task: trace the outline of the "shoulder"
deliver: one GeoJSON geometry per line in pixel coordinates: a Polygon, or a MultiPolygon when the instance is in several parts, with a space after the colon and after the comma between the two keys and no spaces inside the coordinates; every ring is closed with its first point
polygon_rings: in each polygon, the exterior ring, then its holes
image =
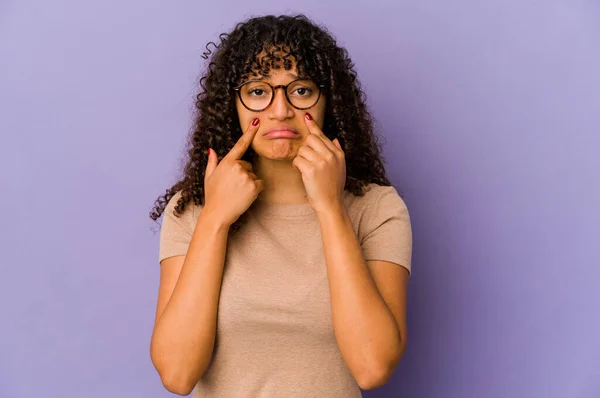
{"type": "Polygon", "coordinates": [[[167,203],[166,208],[165,206],[165,211],[168,209],[172,211],[173,211],[179,200],[182,196],[182,190],[178,191],[171,197],[167,203]]]}
{"type": "Polygon", "coordinates": [[[163,213],[163,217],[160,230],[159,263],[165,258],[178,255],[185,255],[195,228],[198,211],[197,207],[191,202],[186,203],[184,210],[180,213],[175,213],[175,209],[179,201],[182,197],[182,191],[178,191],[168,200],[163,213]]]}
{"type": "Polygon", "coordinates": [[[365,260],[383,260],[404,266],[410,273],[411,267],[412,243],[412,233],[411,222],[407,207],[404,201],[393,186],[382,186],[375,184],[371,184],[368,191],[364,195],[353,198],[353,204],[349,210],[354,225],[362,248],[365,260]]]}
{"type": "Polygon", "coordinates": [[[355,229],[361,239],[378,228],[383,224],[400,224],[405,228],[410,227],[410,215],[406,203],[393,186],[385,186],[372,183],[371,182],[362,196],[357,196],[349,192],[346,195],[346,205],[348,214],[355,229]]]}
{"type": "Polygon", "coordinates": [[[174,220],[188,229],[193,227],[201,211],[202,206],[195,205],[191,200],[186,204],[182,213],[175,212],[175,209],[179,201],[182,197],[183,191],[179,190],[169,200],[166,205],[163,214],[164,220],[174,220]]]}
{"type": "Polygon", "coordinates": [[[394,186],[386,186],[372,183],[367,186],[366,190],[362,196],[357,196],[350,192],[347,192],[346,197],[346,203],[349,211],[353,213],[363,213],[367,211],[393,209],[397,211],[408,211],[406,204],[394,186]]]}

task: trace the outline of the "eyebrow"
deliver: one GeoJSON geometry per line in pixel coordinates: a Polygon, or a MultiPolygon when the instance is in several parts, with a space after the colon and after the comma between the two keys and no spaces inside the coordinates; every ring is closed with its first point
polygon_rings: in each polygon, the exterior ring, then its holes
{"type": "MultiPolygon", "coordinates": [[[[301,78],[301,77],[297,75],[290,72],[286,74],[289,78],[290,77],[294,79],[298,79],[301,78]]],[[[265,77],[263,76],[259,78],[250,79],[250,80],[255,81],[264,81],[265,79],[265,77]]]]}

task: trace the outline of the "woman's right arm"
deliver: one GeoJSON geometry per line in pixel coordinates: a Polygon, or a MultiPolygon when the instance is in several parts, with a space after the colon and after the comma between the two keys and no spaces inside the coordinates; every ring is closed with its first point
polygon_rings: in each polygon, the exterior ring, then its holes
{"type": "Polygon", "coordinates": [[[229,228],[250,206],[264,188],[264,182],[253,173],[251,163],[241,159],[258,131],[260,121],[256,118],[220,163],[215,151],[210,151],[205,174],[205,204],[197,221],[185,256],[180,255],[165,258],[161,263],[161,274],[156,317],[151,343],[151,359],[166,389],[175,394],[188,395],[209,366],[214,348],[216,332],[217,312],[225,259],[229,228]]]}
{"type": "Polygon", "coordinates": [[[175,256],[164,259],[161,263],[160,283],[156,316],[151,342],[151,359],[161,378],[164,387],[170,392],[181,395],[188,395],[206,370],[211,360],[215,340],[218,303],[222,279],[229,226],[207,210],[200,213],[186,256],[175,256]]]}

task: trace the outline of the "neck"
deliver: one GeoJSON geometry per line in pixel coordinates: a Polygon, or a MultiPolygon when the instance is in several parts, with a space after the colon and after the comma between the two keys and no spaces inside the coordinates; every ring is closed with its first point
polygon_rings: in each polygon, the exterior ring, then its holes
{"type": "Polygon", "coordinates": [[[268,159],[258,155],[253,163],[253,169],[258,178],[264,181],[265,187],[259,196],[259,199],[267,203],[275,203],[296,204],[307,203],[306,192],[302,179],[301,174],[293,165],[291,160],[287,159],[268,159]]]}

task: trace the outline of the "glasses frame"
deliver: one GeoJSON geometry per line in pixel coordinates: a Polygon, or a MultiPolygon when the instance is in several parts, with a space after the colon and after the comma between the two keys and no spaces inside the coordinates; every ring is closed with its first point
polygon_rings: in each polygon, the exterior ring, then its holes
{"type": "Polygon", "coordinates": [[[318,90],[318,96],[314,104],[309,107],[301,108],[297,107],[290,101],[287,90],[288,86],[296,82],[301,81],[310,81],[314,83],[311,79],[305,78],[298,78],[285,85],[279,85],[273,86],[267,82],[259,79],[249,80],[236,87],[232,90],[236,91],[242,105],[248,110],[254,112],[261,112],[267,109],[272,103],[275,97],[275,93],[278,88],[283,88],[285,97],[287,101],[290,105],[296,109],[301,110],[305,110],[313,108],[319,101],[324,87],[326,86],[322,84],[317,84],[318,90]],[[254,82],[259,82],[264,83],[271,87],[272,93],[270,101],[268,105],[263,108],[259,110],[252,109],[247,106],[244,102],[242,98],[241,92],[241,88],[245,85],[254,82]]]}

